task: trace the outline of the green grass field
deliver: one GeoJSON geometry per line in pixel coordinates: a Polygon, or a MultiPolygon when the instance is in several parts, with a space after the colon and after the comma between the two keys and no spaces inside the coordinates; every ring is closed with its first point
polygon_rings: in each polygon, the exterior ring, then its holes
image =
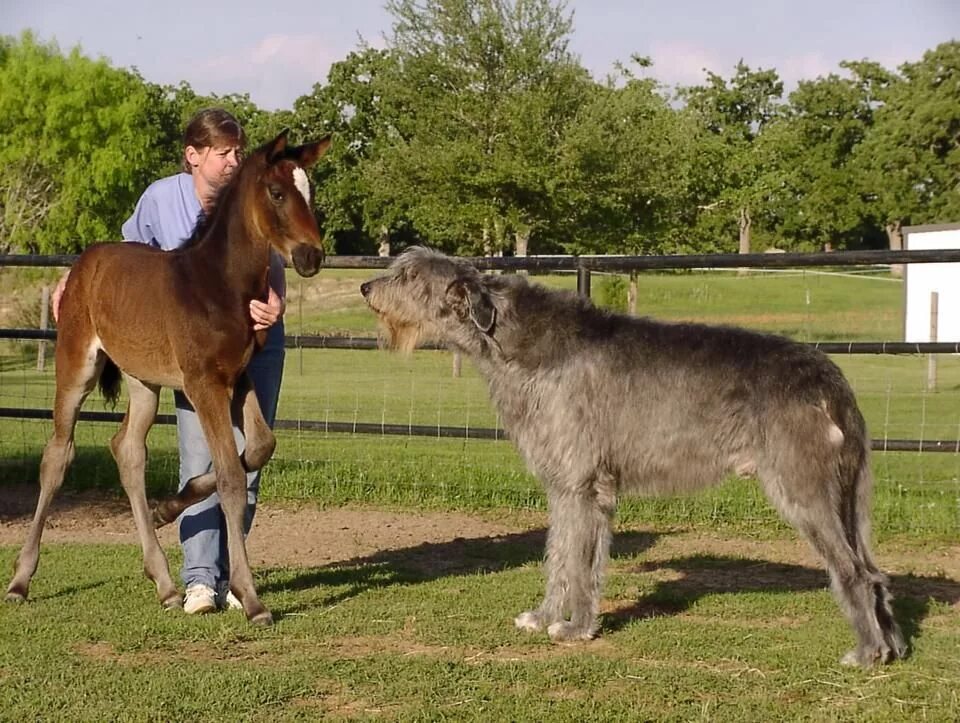
{"type": "MultiPolygon", "coordinates": [[[[273,719],[530,720],[848,720],[959,719],[960,583],[949,575],[960,529],[960,454],[880,453],[873,456],[876,484],[874,530],[880,561],[891,560],[898,615],[913,648],[907,660],[877,671],[846,670],[836,664],[853,639],[817,568],[779,551],[795,540],[750,481],[735,481],[694,497],[630,500],[620,507],[614,558],[605,588],[602,638],[588,645],[554,646],[543,637],[518,635],[509,620],[538,599],[542,536],[526,534],[392,552],[347,564],[257,569],[258,586],[279,623],[264,632],[227,613],[198,620],[160,612],[151,585],[142,579],[138,547],[119,544],[48,544],[28,605],[0,607],[0,719],[102,720],[273,719]]],[[[543,525],[544,496],[509,442],[282,431],[277,454],[264,475],[262,499],[274,505],[364,505],[403,510],[464,511],[496,519],[522,512],[543,525]]],[[[639,311],[656,317],[730,323],[783,333],[803,341],[901,339],[903,286],[896,280],[806,273],[792,275],[679,273],[641,276],[639,311]]],[[[465,363],[462,378],[452,378],[449,353],[424,351],[405,358],[378,351],[288,350],[280,418],[351,422],[484,427],[497,425],[478,375],[465,363]]],[[[836,356],[855,389],[874,438],[959,439],[960,431],[960,359],[941,356],[937,391],[926,391],[927,359],[919,356],[836,356]]],[[[291,278],[287,333],[372,335],[376,328],[355,289],[367,272],[338,270],[309,281],[291,278]]],[[[50,408],[53,374],[36,372],[34,344],[0,341],[0,407],[50,408]]],[[[0,485],[34,481],[50,422],[4,419],[0,421],[0,485]]],[[[120,495],[115,468],[105,446],[116,425],[81,422],[77,431],[78,454],[66,488],[120,495]]],[[[155,496],[173,488],[177,465],[174,429],[160,425],[151,433],[147,485],[155,496]]],[[[0,545],[0,569],[10,570],[17,548],[0,545]]],[[[594,298],[609,299],[610,283],[595,277],[594,298]]],[[[547,277],[539,281],[572,289],[572,277],[547,277]]],[[[104,409],[95,394],[86,408],[104,409]]],[[[168,550],[174,568],[179,561],[176,547],[168,550]]]]}

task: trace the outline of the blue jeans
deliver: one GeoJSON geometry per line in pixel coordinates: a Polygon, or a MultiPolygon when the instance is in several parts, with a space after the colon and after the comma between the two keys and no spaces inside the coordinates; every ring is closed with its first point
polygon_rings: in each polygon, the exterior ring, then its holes
{"type": "MultiPolygon", "coordinates": [[[[223,591],[229,583],[229,562],[226,525],[218,494],[214,493],[205,500],[186,509],[179,518],[179,534],[184,557],[181,576],[185,585],[204,584],[219,592],[223,591]]],[[[275,420],[284,363],[284,327],[281,321],[269,329],[265,345],[251,360],[247,368],[266,422],[272,428],[275,420]]],[[[175,397],[180,465],[180,490],[191,479],[212,470],[212,461],[196,412],[182,392],[175,392],[175,397]]],[[[247,473],[247,505],[244,520],[244,535],[249,532],[254,518],[259,488],[260,471],[247,473]]],[[[234,435],[237,441],[238,452],[242,452],[244,442],[241,430],[234,424],[234,435]]]]}

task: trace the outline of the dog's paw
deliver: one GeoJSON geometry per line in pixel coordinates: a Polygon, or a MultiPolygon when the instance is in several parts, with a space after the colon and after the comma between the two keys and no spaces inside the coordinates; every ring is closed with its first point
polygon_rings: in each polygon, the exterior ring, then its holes
{"type": "Polygon", "coordinates": [[[891,662],[897,658],[897,651],[893,650],[886,644],[882,644],[871,648],[863,648],[859,647],[846,653],[841,659],[840,664],[846,666],[858,666],[864,669],[868,669],[878,664],[885,664],[891,662]]]}
{"type": "Polygon", "coordinates": [[[550,638],[555,642],[567,642],[591,640],[594,636],[591,630],[576,626],[569,622],[565,621],[553,623],[547,627],[547,631],[550,638]]]}
{"type": "Polygon", "coordinates": [[[543,627],[539,614],[535,611],[525,611],[518,615],[514,620],[515,626],[519,629],[533,632],[540,631],[543,627]]]}

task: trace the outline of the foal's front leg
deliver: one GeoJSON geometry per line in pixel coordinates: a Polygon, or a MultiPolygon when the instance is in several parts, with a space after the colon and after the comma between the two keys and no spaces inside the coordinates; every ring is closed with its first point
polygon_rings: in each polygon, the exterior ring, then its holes
{"type": "Polygon", "coordinates": [[[255,589],[246,551],[244,535],[244,517],[246,506],[246,476],[238,454],[231,424],[229,390],[215,381],[202,379],[184,390],[197,412],[213,462],[216,478],[216,487],[226,523],[230,564],[230,589],[241,602],[247,618],[254,624],[268,625],[273,622],[271,613],[260,602],[255,589]]]}
{"type": "MultiPolygon", "coordinates": [[[[275,437],[265,420],[252,384],[248,375],[243,373],[235,389],[232,405],[234,417],[243,430],[244,448],[240,458],[245,472],[251,472],[261,469],[271,457],[275,448],[275,437]]],[[[215,470],[190,479],[180,492],[158,502],[153,511],[153,522],[155,527],[159,528],[174,521],[184,510],[208,497],[217,490],[217,475],[215,470]]]]}

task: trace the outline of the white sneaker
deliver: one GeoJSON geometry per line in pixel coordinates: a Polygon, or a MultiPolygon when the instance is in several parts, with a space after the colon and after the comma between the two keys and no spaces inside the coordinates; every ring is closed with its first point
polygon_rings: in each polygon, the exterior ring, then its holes
{"type": "Polygon", "coordinates": [[[187,586],[186,590],[183,608],[185,613],[190,615],[199,614],[203,614],[215,611],[217,607],[215,592],[211,587],[198,583],[187,586]]]}
{"type": "Polygon", "coordinates": [[[242,604],[238,598],[231,591],[227,590],[225,595],[222,596],[220,600],[220,605],[222,609],[235,610],[243,610],[242,604]]]}

